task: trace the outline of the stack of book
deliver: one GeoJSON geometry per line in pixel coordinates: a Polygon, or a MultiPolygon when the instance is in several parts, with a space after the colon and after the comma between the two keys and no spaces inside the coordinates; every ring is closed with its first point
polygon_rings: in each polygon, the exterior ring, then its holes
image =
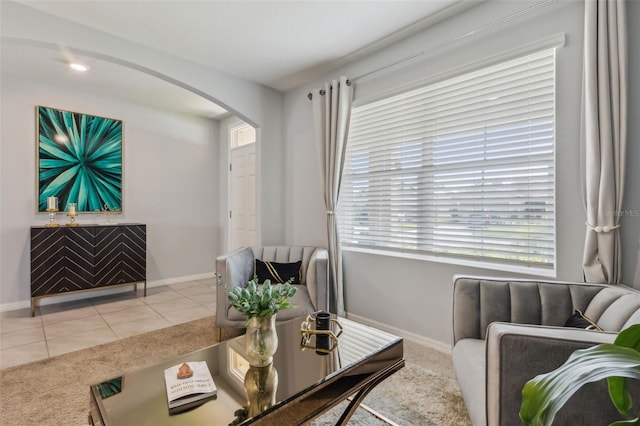
{"type": "Polygon", "coordinates": [[[170,367],[164,371],[169,413],[174,414],[190,409],[212,399],[216,399],[217,389],[205,360],[204,361],[187,362],[170,367]]]}

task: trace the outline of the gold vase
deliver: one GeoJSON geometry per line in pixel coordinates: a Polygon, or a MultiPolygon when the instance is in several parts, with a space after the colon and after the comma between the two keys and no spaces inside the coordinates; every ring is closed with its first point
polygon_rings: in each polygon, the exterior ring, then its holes
{"type": "Polygon", "coordinates": [[[277,349],[278,345],[278,339],[275,326],[276,314],[268,317],[254,317],[249,320],[246,331],[244,344],[245,346],[245,354],[251,366],[258,367],[263,367],[271,364],[273,360],[273,356],[277,349]]]}
{"type": "Polygon", "coordinates": [[[278,375],[276,369],[271,365],[263,367],[257,367],[251,366],[248,370],[245,376],[244,384],[247,401],[247,414],[249,418],[255,416],[273,406],[276,401],[276,395],[278,383],[278,375]]]}

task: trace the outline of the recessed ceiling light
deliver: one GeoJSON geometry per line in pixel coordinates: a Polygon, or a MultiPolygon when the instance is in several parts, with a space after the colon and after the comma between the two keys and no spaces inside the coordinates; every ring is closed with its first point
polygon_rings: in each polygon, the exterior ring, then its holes
{"type": "Polygon", "coordinates": [[[84,72],[88,70],[88,67],[78,63],[71,63],[69,66],[73,69],[77,71],[84,72]]]}

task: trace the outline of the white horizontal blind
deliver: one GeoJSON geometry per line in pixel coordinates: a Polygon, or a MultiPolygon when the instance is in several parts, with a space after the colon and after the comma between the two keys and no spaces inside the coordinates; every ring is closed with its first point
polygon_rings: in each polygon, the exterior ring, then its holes
{"type": "Polygon", "coordinates": [[[555,256],[554,142],[555,114],[555,49],[548,49],[368,104],[353,108],[339,208],[339,223],[343,246],[472,259],[553,268],[555,256]]]}

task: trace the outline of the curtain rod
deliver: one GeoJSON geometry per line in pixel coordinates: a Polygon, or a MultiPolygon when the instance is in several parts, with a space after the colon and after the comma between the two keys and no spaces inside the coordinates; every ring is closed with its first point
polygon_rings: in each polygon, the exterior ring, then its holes
{"type": "MultiPolygon", "coordinates": [[[[327,93],[326,92],[325,89],[321,89],[319,92],[320,95],[323,96],[327,93]]],[[[349,86],[352,84],[351,80],[347,79],[346,82],[347,86],[349,86]]],[[[312,94],[310,91],[307,96],[309,100],[312,100],[312,94]]]]}
{"type": "MultiPolygon", "coordinates": [[[[534,5],[493,22],[453,38],[430,48],[428,51],[434,51],[452,43],[492,28],[506,22],[539,9],[557,1],[558,0],[547,0],[545,1],[534,5]]],[[[409,61],[425,54],[428,50],[424,50],[411,55],[363,74],[347,80],[348,85],[355,81],[409,61]]],[[[310,91],[307,96],[309,100],[312,100],[312,94],[310,91]]],[[[325,94],[324,88],[320,92],[321,96],[325,94]]]]}

